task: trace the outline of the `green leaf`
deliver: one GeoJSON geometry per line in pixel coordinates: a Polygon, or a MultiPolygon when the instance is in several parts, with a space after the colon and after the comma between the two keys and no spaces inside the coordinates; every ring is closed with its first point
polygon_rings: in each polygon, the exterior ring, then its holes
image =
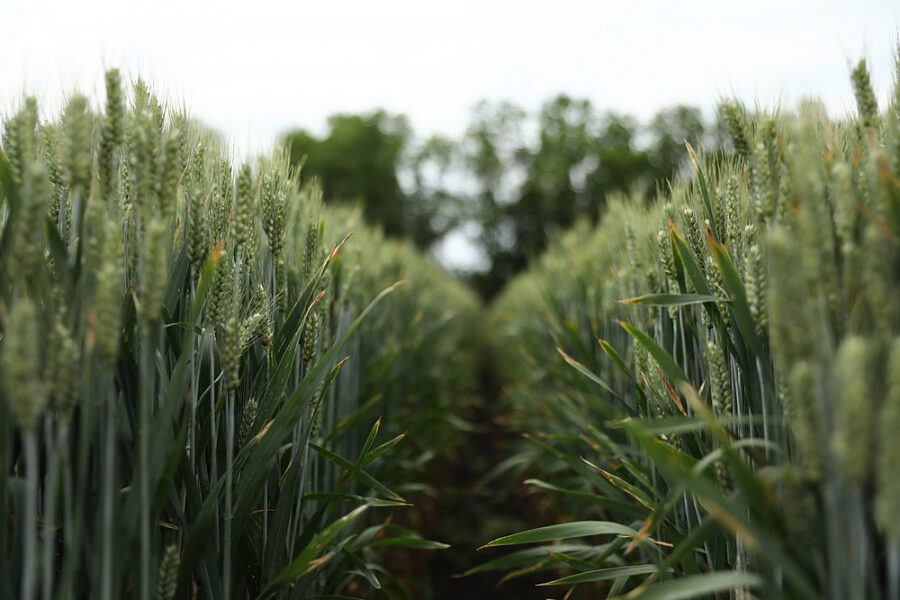
{"type": "MultiPolygon", "coordinates": [[[[763,351],[762,343],[757,333],[743,283],[737,270],[723,245],[717,242],[710,237],[709,241],[713,255],[722,275],[723,286],[730,296],[732,309],[738,329],[747,346],[756,356],[765,358],[767,354],[763,351]]],[[[769,362],[763,359],[763,363],[769,362]]]]}
{"type": "Polygon", "coordinates": [[[728,302],[728,299],[712,295],[696,294],[646,294],[640,296],[619,301],[623,304],[649,306],[681,306],[703,304],[709,302],[728,302]]]}
{"type": "Polygon", "coordinates": [[[502,537],[485,544],[482,548],[539,543],[579,537],[602,535],[620,535],[632,537],[638,533],[631,528],[618,523],[602,521],[578,521],[574,522],[542,527],[502,537]]]}
{"type": "MultiPolygon", "coordinates": [[[[672,434],[684,434],[698,431],[709,430],[710,424],[707,420],[697,417],[672,416],[668,417],[632,419],[633,422],[637,423],[647,432],[656,435],[663,433],[672,434]]],[[[767,417],[760,415],[728,416],[718,415],[717,420],[722,426],[731,427],[768,424],[770,426],[781,426],[785,425],[783,418],[767,417]]],[[[620,421],[607,422],[608,427],[615,428],[620,427],[620,421]]]]}
{"type": "MultiPolygon", "coordinates": [[[[371,311],[381,300],[399,286],[395,285],[381,291],[354,320],[340,338],[335,341],[307,373],[267,425],[264,435],[258,434],[254,441],[242,447],[235,460],[235,467],[239,472],[240,478],[236,486],[237,490],[233,525],[236,531],[242,531],[247,525],[264,489],[263,483],[270,473],[270,465],[286,440],[290,438],[300,417],[321,381],[334,376],[339,365],[335,366],[337,357],[371,311]]],[[[190,536],[208,538],[208,523],[202,528],[191,527],[190,536]]],[[[212,499],[213,504],[218,499],[212,499]]]]}
{"type": "Polygon", "coordinates": [[[319,493],[311,493],[302,495],[303,500],[307,500],[319,502],[326,501],[340,500],[347,504],[367,504],[374,508],[377,507],[408,507],[412,506],[410,503],[384,499],[371,496],[364,496],[341,492],[321,492],[319,493]]]}
{"type": "Polygon", "coordinates": [[[381,584],[377,577],[370,567],[361,558],[351,551],[344,547],[341,552],[355,566],[358,571],[368,582],[374,589],[381,589],[381,584]]]}
{"type": "Polygon", "coordinates": [[[737,588],[754,588],[763,586],[763,581],[761,577],[754,574],[731,571],[720,571],[701,575],[694,575],[667,581],[647,587],[645,591],[636,594],[632,592],[626,596],[619,596],[611,600],[683,600],[700,597],[705,595],[733,590],[737,588]]]}
{"type": "Polygon", "coordinates": [[[614,567],[587,571],[554,580],[549,582],[538,584],[540,586],[565,585],[593,582],[632,576],[657,572],[658,566],[648,564],[646,565],[638,565],[619,567],[614,567]]]}
{"type": "Polygon", "coordinates": [[[526,433],[524,437],[538,445],[542,448],[568,465],[573,471],[596,487],[606,495],[618,496],[621,492],[613,486],[597,472],[589,467],[582,461],[580,457],[573,456],[556,448],[554,445],[546,443],[537,437],[526,433]]]}
{"type": "Polygon", "coordinates": [[[618,396],[618,394],[605,382],[576,360],[564,352],[561,348],[557,347],[557,351],[569,365],[573,367],[582,375],[586,378],[604,389],[614,396],[618,396]]]}
{"type": "Polygon", "coordinates": [[[69,276],[69,253],[68,248],[59,233],[57,226],[48,216],[45,220],[44,227],[45,238],[47,242],[47,248],[57,267],[64,275],[69,276]]]}
{"type": "Polygon", "coordinates": [[[724,427],[713,412],[699,397],[693,387],[686,383],[681,383],[680,390],[688,401],[697,415],[701,417],[707,424],[712,434],[718,439],[725,459],[733,474],[737,480],[750,505],[765,513],[768,504],[766,496],[758,477],[756,473],[752,471],[743,458],[734,447],[730,431],[724,427]]]}
{"type": "Polygon", "coordinates": [[[628,378],[630,381],[634,381],[634,375],[630,369],[627,366],[617,351],[605,340],[597,338],[597,340],[603,351],[614,363],[628,378]]]}
{"type": "Polygon", "coordinates": [[[370,544],[370,546],[377,547],[403,547],[421,549],[443,549],[450,548],[449,544],[439,542],[415,537],[396,537],[379,540],[370,544]]]}
{"type": "Polygon", "coordinates": [[[559,544],[555,545],[536,547],[515,551],[467,570],[463,575],[464,576],[490,571],[516,568],[532,564],[545,559],[554,552],[564,552],[570,555],[580,555],[588,558],[603,551],[604,546],[592,546],[581,544],[559,544]]]}
{"type": "Polygon", "coordinates": [[[689,382],[687,376],[671,355],[662,348],[649,336],[638,328],[626,322],[618,321],[619,325],[627,332],[652,355],[663,371],[666,377],[674,384],[681,382],[689,382]]]}
{"type": "Polygon", "coordinates": [[[749,503],[743,494],[731,494],[726,496],[715,482],[695,470],[698,461],[676,450],[662,441],[652,437],[635,422],[626,420],[621,424],[643,448],[660,472],[674,485],[695,494],[709,513],[734,536],[740,538],[748,548],[759,550],[760,560],[782,570],[785,578],[794,586],[799,597],[812,599],[816,597],[815,591],[808,578],[792,556],[784,550],[775,533],[762,527],[752,516],[754,505],[749,503]]]}
{"type": "Polygon", "coordinates": [[[326,442],[335,439],[345,430],[360,419],[364,415],[384,400],[383,395],[379,393],[374,395],[351,413],[337,421],[326,437],[326,442]]]}
{"type": "Polygon", "coordinates": [[[685,567],[696,572],[699,566],[692,556],[692,552],[702,549],[705,543],[720,531],[720,526],[712,516],[706,515],[699,525],[695,525],[687,535],[681,538],[674,548],[666,557],[659,569],[664,570],[674,567],[683,559],[685,567]]]}
{"type": "Polygon", "coordinates": [[[653,505],[652,501],[643,490],[620,477],[599,467],[582,457],[583,462],[603,475],[611,484],[625,493],[637,501],[649,510],[653,510],[653,505]]]}
{"type": "Polygon", "coordinates": [[[0,148],[0,193],[6,199],[9,212],[0,235],[0,256],[9,256],[9,248],[13,238],[12,233],[13,225],[16,220],[15,217],[19,207],[19,187],[15,182],[14,172],[6,154],[0,148]]]}
{"type": "Polygon", "coordinates": [[[407,433],[402,433],[389,440],[381,444],[375,448],[367,452],[361,461],[361,466],[365,466],[369,464],[391,449],[406,437],[407,433]]]}
{"type": "Polygon", "coordinates": [[[580,571],[593,570],[597,566],[593,563],[561,552],[551,552],[548,554],[553,558],[562,562],[566,565],[580,571]]]}
{"type": "Polygon", "coordinates": [[[404,499],[366,472],[358,468],[358,464],[353,463],[330,450],[327,449],[314,443],[310,443],[309,447],[344,470],[351,474],[365,484],[381,493],[388,499],[404,502],[404,499]]]}
{"type": "Polygon", "coordinates": [[[330,524],[314,537],[311,541],[301,552],[281,573],[274,581],[272,586],[280,586],[290,582],[306,573],[314,564],[313,562],[334,538],[348,525],[370,507],[363,505],[330,524]]]}
{"type": "Polygon", "coordinates": [[[684,239],[675,227],[673,223],[669,221],[670,236],[672,240],[676,258],[680,261],[698,294],[707,296],[712,295],[707,280],[702,271],[692,251],[688,246],[684,239]]]}
{"type": "Polygon", "coordinates": [[[553,492],[560,493],[584,500],[601,507],[632,515],[637,517],[641,517],[647,515],[647,510],[642,506],[637,506],[633,503],[601,496],[578,490],[563,488],[538,479],[530,478],[523,483],[553,492]]]}
{"type": "Polygon", "coordinates": [[[700,166],[695,152],[693,148],[687,140],[685,140],[685,145],[689,154],[694,171],[697,177],[705,210],[713,231],[718,231],[718,228],[714,212],[712,208],[711,200],[705,176],[703,171],[700,166]]]}

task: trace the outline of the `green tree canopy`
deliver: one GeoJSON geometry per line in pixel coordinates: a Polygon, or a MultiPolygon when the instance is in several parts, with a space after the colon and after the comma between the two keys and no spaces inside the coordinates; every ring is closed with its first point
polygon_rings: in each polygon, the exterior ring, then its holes
{"type": "Polygon", "coordinates": [[[304,172],[320,179],[328,201],[342,202],[349,201],[361,203],[368,221],[381,225],[389,236],[404,236],[410,229],[406,223],[405,198],[398,179],[398,169],[411,136],[411,130],[405,117],[378,110],[371,113],[359,115],[339,114],[329,118],[328,123],[330,130],[326,137],[320,139],[304,130],[293,131],[285,136],[293,165],[303,163],[304,172]]]}
{"type": "Polygon", "coordinates": [[[478,186],[474,204],[483,234],[481,244],[491,268],[476,277],[476,283],[483,294],[490,297],[500,289],[505,281],[545,248],[549,240],[581,218],[596,220],[612,194],[633,194],[646,197],[659,185],[672,178],[686,161],[685,139],[702,146],[706,133],[700,112],[694,108],[680,106],[660,111],[645,128],[633,117],[610,112],[599,114],[588,100],[559,95],[543,105],[537,117],[537,136],[532,144],[523,143],[524,111],[508,103],[478,106],[466,139],[467,163],[478,186]],[[509,190],[510,181],[519,182],[509,190]]]}
{"type": "Polygon", "coordinates": [[[407,118],[380,110],[364,114],[338,114],[328,119],[329,133],[321,139],[301,129],[285,135],[293,163],[303,163],[305,172],[321,179],[328,202],[355,201],[362,205],[368,221],[381,225],[388,235],[411,238],[420,248],[429,248],[446,233],[462,225],[477,233],[477,244],[488,266],[472,278],[483,296],[492,297],[510,277],[547,246],[548,241],[580,219],[597,220],[611,195],[624,194],[647,197],[686,166],[685,139],[698,148],[720,144],[705,124],[699,109],[679,105],[659,111],[646,125],[625,114],[597,111],[589,100],[560,95],[546,102],[532,119],[525,110],[509,102],[481,102],[474,107],[467,130],[460,140],[435,135],[417,144],[407,118]]]}

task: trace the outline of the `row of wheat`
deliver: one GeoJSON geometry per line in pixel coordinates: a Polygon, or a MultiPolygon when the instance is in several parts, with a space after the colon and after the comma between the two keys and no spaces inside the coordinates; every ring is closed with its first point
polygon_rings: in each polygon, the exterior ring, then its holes
{"type": "Polygon", "coordinates": [[[280,151],[242,164],[232,164],[225,142],[212,131],[158,100],[141,81],[125,91],[117,71],[107,73],[105,110],[95,112],[85,96],[71,96],[59,121],[42,119],[32,98],[4,122],[0,168],[0,479],[0,598],[307,598],[316,594],[390,587],[390,577],[378,564],[384,547],[441,547],[389,521],[389,514],[407,504],[398,487],[423,470],[408,459],[419,442],[403,442],[402,428],[427,434],[467,397],[458,382],[468,380],[452,346],[466,329],[457,322],[476,306],[467,293],[403,244],[389,243],[360,223],[354,240],[343,213],[326,220],[317,184],[302,180],[280,151]],[[396,353],[401,346],[415,356],[415,366],[396,353]],[[428,407],[409,406],[405,399],[419,398],[428,407]],[[403,278],[410,283],[385,298],[403,278]]]}
{"type": "Polygon", "coordinates": [[[886,109],[879,112],[864,62],[851,73],[859,111],[855,117],[832,121],[817,103],[804,103],[796,114],[752,112],[733,102],[721,106],[734,152],[714,159],[696,155],[688,144],[693,176],[674,183],[646,207],[637,198],[612,204],[596,229],[584,223],[568,234],[528,273],[514,282],[494,308],[498,347],[507,379],[508,413],[533,442],[507,465],[537,476],[526,483],[556,494],[555,515],[564,522],[495,540],[489,546],[552,542],[493,559],[473,570],[512,569],[511,577],[548,569],[547,585],[564,586],[567,597],[832,599],[900,597],[900,363],[900,84],[886,109]]]}

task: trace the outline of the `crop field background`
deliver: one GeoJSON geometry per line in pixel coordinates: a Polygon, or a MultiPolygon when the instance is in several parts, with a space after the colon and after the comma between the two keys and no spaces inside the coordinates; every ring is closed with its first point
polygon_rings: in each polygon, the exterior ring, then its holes
{"type": "Polygon", "coordinates": [[[657,110],[651,119],[595,109],[590,99],[560,94],[530,112],[510,102],[480,102],[461,137],[415,138],[408,118],[385,110],[333,115],[325,132],[286,126],[266,152],[247,151],[141,76],[108,67],[95,95],[68,90],[58,106],[36,94],[17,97],[0,124],[0,599],[529,599],[900,600],[900,45],[893,39],[891,85],[879,90],[870,60],[853,58],[842,84],[853,104],[840,116],[813,98],[778,107],[719,97],[712,115],[681,103],[657,110]],[[450,265],[446,254],[468,235],[468,266],[450,265]]]}

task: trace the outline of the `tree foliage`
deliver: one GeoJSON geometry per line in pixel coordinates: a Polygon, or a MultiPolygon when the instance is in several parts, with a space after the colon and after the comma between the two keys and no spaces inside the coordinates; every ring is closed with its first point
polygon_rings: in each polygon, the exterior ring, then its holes
{"type": "Polygon", "coordinates": [[[365,216],[372,222],[380,224],[388,235],[399,236],[407,233],[404,196],[398,178],[398,167],[409,140],[411,132],[406,117],[391,115],[382,110],[359,115],[337,114],[328,119],[329,134],[321,140],[303,129],[289,133],[285,138],[292,164],[303,164],[304,172],[318,178],[327,194],[327,200],[360,202],[364,206],[365,216]]]}
{"type": "Polygon", "coordinates": [[[626,114],[598,111],[588,99],[560,95],[547,101],[534,116],[510,102],[479,102],[472,111],[469,125],[460,140],[435,135],[418,143],[406,118],[380,110],[360,115],[337,114],[328,120],[329,132],[320,139],[301,129],[284,137],[295,165],[304,162],[305,173],[320,178],[331,202],[352,201],[362,204],[367,219],[380,225],[389,236],[410,238],[421,248],[430,248],[447,233],[463,226],[478,239],[473,240],[487,267],[470,277],[483,296],[492,297],[512,275],[520,271],[560,233],[582,218],[595,221],[612,195],[651,196],[686,165],[685,139],[698,147],[707,145],[710,130],[696,107],[676,106],[662,110],[645,124],[626,114]]]}

